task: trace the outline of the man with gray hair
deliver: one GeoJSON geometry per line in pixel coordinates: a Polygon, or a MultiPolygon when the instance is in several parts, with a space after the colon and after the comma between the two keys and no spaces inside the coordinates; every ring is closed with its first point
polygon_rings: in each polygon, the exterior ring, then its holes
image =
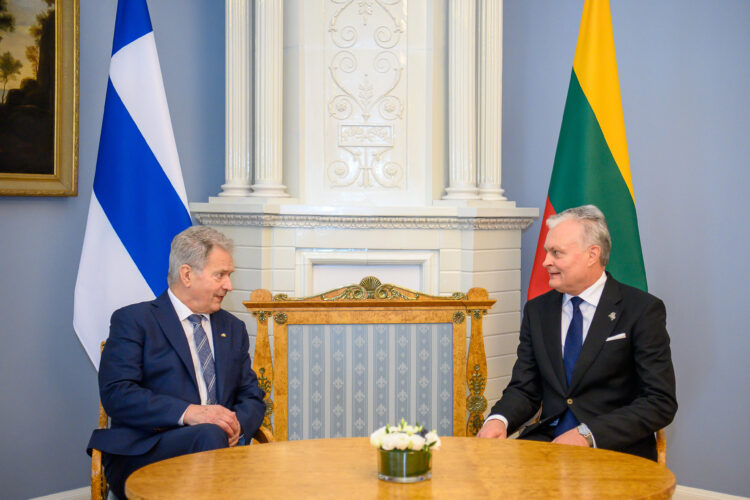
{"type": "Polygon", "coordinates": [[[118,498],[125,498],[124,485],[128,476],[138,468],[157,461],[181,455],[242,444],[253,436],[260,426],[265,413],[264,394],[251,367],[248,336],[244,322],[220,308],[223,300],[232,287],[230,276],[233,272],[232,241],[217,230],[203,226],[192,226],[173,238],[169,260],[168,289],[155,300],[131,305],[115,311],[112,316],[109,336],[101,357],[99,380],[101,402],[111,419],[111,429],[94,430],[88,446],[102,451],[105,474],[111,489],[118,498]]]}
{"type": "Polygon", "coordinates": [[[596,206],[588,205],[569,209],[547,219],[549,229],[544,247],[547,254],[543,264],[548,272],[551,291],[527,302],[524,311],[516,360],[510,381],[501,398],[493,407],[478,436],[486,438],[504,438],[521,428],[519,438],[616,450],[656,460],[657,456],[654,433],[671,422],[676,412],[675,379],[666,327],[666,312],[663,302],[650,294],[618,282],[606,270],[612,243],[604,215],[596,206]],[[522,428],[541,409],[538,421],[522,428]]]}

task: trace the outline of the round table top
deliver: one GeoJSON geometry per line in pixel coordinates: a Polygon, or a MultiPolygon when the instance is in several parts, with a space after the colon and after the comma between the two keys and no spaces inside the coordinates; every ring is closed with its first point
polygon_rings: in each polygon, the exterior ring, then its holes
{"type": "Polygon", "coordinates": [[[134,472],[126,482],[126,495],[132,499],[301,498],[441,498],[484,497],[536,499],[565,498],[668,499],[675,490],[675,476],[666,468],[646,459],[611,451],[528,441],[444,437],[441,449],[432,452],[432,479],[420,483],[400,484],[379,480],[377,474],[377,451],[369,443],[368,438],[346,438],[279,442],[238,447],[186,455],[152,464],[134,472]]]}

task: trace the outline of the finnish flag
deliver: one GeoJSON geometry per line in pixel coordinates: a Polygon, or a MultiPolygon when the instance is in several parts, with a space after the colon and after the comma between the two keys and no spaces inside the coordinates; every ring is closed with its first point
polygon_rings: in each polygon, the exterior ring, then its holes
{"type": "Polygon", "coordinates": [[[108,337],[110,316],[117,308],[136,302],[152,299],[166,289],[169,251],[172,238],[191,224],[184,185],[166,99],[155,42],[146,0],[120,0],[118,4],[105,105],[93,188],[74,296],[74,328],[89,357],[98,370],[100,356],[100,343],[108,337]]]}

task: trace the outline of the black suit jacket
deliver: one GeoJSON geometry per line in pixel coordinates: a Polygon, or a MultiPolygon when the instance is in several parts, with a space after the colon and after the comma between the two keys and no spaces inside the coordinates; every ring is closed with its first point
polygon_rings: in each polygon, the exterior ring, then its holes
{"type": "MultiPolygon", "coordinates": [[[[108,453],[124,455],[140,455],[149,451],[159,441],[159,432],[175,427],[189,404],[201,404],[193,363],[185,333],[168,295],[164,293],[155,300],[131,305],[115,311],[111,319],[110,334],[102,354],[99,370],[99,382],[101,402],[111,419],[111,429],[94,430],[87,449],[95,448],[108,453]]],[[[210,316],[214,351],[217,395],[218,403],[235,412],[245,437],[249,440],[260,426],[265,413],[264,392],[258,387],[256,375],[251,368],[248,336],[244,323],[226,311],[220,310],[210,316]]]]}
{"type": "Polygon", "coordinates": [[[580,422],[587,424],[594,436],[597,447],[630,453],[656,460],[654,433],[671,422],[676,412],[675,379],[666,327],[666,312],[663,302],[654,296],[616,281],[609,274],[568,387],[562,359],[561,326],[562,293],[553,290],[528,302],[525,306],[516,361],[511,380],[502,397],[492,408],[491,414],[500,414],[508,419],[510,434],[535,415],[541,403],[542,413],[538,422],[523,430],[521,437],[539,431],[561,416],[568,407],[580,422]]]}

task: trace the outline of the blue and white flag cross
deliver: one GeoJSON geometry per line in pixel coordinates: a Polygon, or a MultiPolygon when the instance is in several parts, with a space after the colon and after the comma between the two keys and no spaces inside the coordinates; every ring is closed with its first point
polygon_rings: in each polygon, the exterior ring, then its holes
{"type": "Polygon", "coordinates": [[[166,289],[169,251],[172,238],[191,224],[186,194],[166,99],[155,42],[146,0],[120,0],[118,4],[107,91],[93,189],[75,290],[74,307],[74,328],[91,361],[98,370],[101,342],[108,337],[110,316],[118,308],[131,303],[152,299],[166,289]]]}

